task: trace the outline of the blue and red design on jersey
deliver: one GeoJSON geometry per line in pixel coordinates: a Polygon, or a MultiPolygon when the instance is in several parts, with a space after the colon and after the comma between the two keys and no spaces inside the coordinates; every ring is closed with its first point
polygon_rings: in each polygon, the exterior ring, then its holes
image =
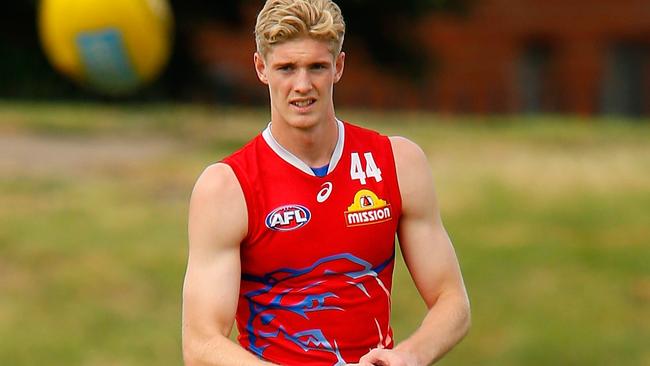
{"type": "MultiPolygon", "coordinates": [[[[321,311],[346,311],[338,299],[352,296],[345,296],[350,292],[358,292],[370,299],[368,288],[378,286],[385,292],[384,300],[390,305],[390,293],[378,275],[394,260],[393,255],[374,269],[369,263],[348,253],[344,253],[321,259],[307,268],[297,269],[284,268],[261,278],[244,274],[243,280],[260,283],[263,287],[244,294],[250,306],[250,315],[245,329],[249,334],[250,350],[262,357],[264,350],[272,344],[272,338],[283,337],[292,342],[306,352],[311,351],[327,352],[336,356],[336,364],[345,365],[346,361],[342,357],[337,341],[330,342],[321,329],[287,329],[290,325],[273,324],[279,313],[288,312],[283,318],[299,317],[309,321],[309,313],[321,311]],[[307,285],[298,289],[287,284],[294,281],[300,283],[302,277],[313,278],[326,278],[326,280],[306,280],[307,285]],[[357,267],[354,271],[349,271],[350,265],[357,267]],[[275,290],[279,287],[280,291],[275,290]]],[[[381,335],[381,328],[377,331],[381,335]]]]}

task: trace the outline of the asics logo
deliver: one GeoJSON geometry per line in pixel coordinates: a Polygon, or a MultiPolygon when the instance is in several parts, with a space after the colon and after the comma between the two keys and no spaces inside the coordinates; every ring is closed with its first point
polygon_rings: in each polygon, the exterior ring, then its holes
{"type": "Polygon", "coordinates": [[[331,182],[326,182],[321,186],[322,188],[318,193],[317,197],[317,201],[318,203],[322,203],[328,199],[332,191],[333,186],[331,182]]]}

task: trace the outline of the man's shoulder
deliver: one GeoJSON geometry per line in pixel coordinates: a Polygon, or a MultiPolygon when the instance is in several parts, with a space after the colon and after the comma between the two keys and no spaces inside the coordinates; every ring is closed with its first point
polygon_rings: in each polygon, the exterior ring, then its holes
{"type": "Polygon", "coordinates": [[[197,180],[193,192],[193,196],[201,196],[202,198],[206,198],[224,196],[226,197],[230,195],[239,188],[238,182],[233,170],[229,165],[220,162],[209,165],[205,168],[197,180]]]}
{"type": "Polygon", "coordinates": [[[414,142],[402,136],[391,136],[389,138],[392,150],[398,177],[410,179],[420,178],[424,174],[430,174],[430,169],[428,159],[426,154],[420,146],[414,142]]]}
{"type": "Polygon", "coordinates": [[[232,170],[228,165],[221,163],[215,163],[205,168],[197,180],[190,199],[188,224],[189,228],[191,246],[205,250],[212,250],[229,247],[235,247],[247,233],[247,208],[243,193],[232,170]]]}
{"type": "Polygon", "coordinates": [[[390,136],[389,139],[394,154],[397,160],[398,156],[402,160],[408,161],[414,159],[420,160],[425,159],[426,161],[426,156],[424,152],[420,146],[411,140],[405,137],[401,136],[390,136]]]}
{"type": "Polygon", "coordinates": [[[402,196],[403,207],[406,212],[412,210],[413,207],[420,207],[421,202],[425,202],[422,197],[427,197],[426,193],[432,189],[432,183],[431,168],[426,154],[421,147],[414,142],[404,137],[398,136],[390,136],[390,141],[393,152],[398,182],[402,196]]]}

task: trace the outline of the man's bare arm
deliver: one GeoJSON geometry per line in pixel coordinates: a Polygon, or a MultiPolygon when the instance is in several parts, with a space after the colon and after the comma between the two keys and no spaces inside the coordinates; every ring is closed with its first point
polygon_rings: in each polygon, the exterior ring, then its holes
{"type": "Polygon", "coordinates": [[[240,251],[240,243],[247,233],[247,209],[243,193],[235,176],[230,167],[224,164],[216,164],[207,168],[199,178],[194,188],[190,203],[188,229],[189,239],[189,256],[183,291],[183,318],[182,322],[183,354],[186,366],[246,365],[260,365],[267,364],[228,338],[232,328],[237,306],[241,272],[240,251]]]}
{"type": "Polygon", "coordinates": [[[468,331],[470,322],[469,302],[454,249],[443,226],[436,201],[430,169],[425,155],[417,145],[405,138],[395,137],[391,139],[394,152],[402,200],[403,212],[398,231],[400,246],[407,266],[416,286],[429,309],[419,328],[409,337],[391,350],[373,350],[361,359],[360,364],[403,365],[426,365],[437,361],[460,341],[468,331]]]}

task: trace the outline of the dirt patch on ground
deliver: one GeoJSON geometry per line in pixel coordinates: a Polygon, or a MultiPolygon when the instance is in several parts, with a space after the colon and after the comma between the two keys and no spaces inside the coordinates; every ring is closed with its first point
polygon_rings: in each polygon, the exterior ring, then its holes
{"type": "Polygon", "coordinates": [[[173,141],[162,139],[145,139],[109,137],[81,137],[26,135],[0,135],[0,176],[22,175],[80,174],[86,172],[122,166],[129,166],[159,158],[175,150],[177,146],[173,141]]]}

